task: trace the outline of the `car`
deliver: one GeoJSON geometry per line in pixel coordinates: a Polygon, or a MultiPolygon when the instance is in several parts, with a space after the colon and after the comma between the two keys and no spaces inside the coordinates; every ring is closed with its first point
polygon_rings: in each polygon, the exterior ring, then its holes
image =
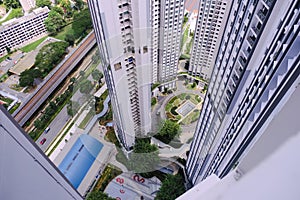
{"type": "Polygon", "coordinates": [[[44,131],[44,133],[48,133],[50,129],[50,127],[47,127],[44,131]]]}
{"type": "Polygon", "coordinates": [[[46,139],[47,138],[43,138],[40,142],[41,146],[42,145],[45,143],[46,139]]]}

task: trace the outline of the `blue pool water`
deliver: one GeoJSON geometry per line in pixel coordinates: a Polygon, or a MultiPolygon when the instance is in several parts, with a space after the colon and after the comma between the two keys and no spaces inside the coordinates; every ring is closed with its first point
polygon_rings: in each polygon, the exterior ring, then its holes
{"type": "Polygon", "coordinates": [[[84,134],[79,137],[74,144],[71,149],[63,160],[58,167],[59,169],[66,177],[76,189],[77,189],[83,179],[94,162],[96,158],[101,150],[103,146],[103,144],[94,138],[88,135],[84,134]]]}

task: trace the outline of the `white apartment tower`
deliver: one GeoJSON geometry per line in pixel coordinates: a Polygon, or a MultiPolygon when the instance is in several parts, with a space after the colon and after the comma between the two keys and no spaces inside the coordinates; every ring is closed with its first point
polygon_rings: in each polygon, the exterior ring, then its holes
{"type": "Polygon", "coordinates": [[[149,131],[151,127],[151,119],[150,115],[151,105],[150,101],[151,97],[151,80],[152,66],[150,61],[151,31],[149,18],[150,16],[150,1],[130,0],[119,0],[115,1],[99,0],[89,0],[88,2],[92,18],[97,41],[100,52],[100,56],[104,71],[104,74],[112,104],[115,129],[118,138],[126,150],[130,150],[134,144],[135,137],[146,135],[149,131]]]}
{"type": "Polygon", "coordinates": [[[198,76],[208,80],[210,77],[214,66],[217,53],[216,49],[220,44],[221,38],[218,33],[222,34],[224,27],[223,18],[227,19],[226,18],[228,14],[226,7],[230,7],[232,0],[201,0],[199,4],[198,14],[196,26],[194,33],[194,37],[189,68],[188,70],[191,75],[198,76]]]}
{"type": "Polygon", "coordinates": [[[160,82],[163,88],[175,88],[176,86],[175,81],[177,73],[177,69],[178,61],[180,54],[180,45],[183,19],[184,15],[184,0],[151,0],[151,15],[152,37],[152,54],[151,59],[153,64],[152,73],[152,83],[160,82]]]}
{"type": "MultiPolygon", "coordinates": [[[[212,75],[211,80],[196,129],[187,162],[186,170],[189,178],[194,185],[213,173],[222,178],[238,164],[248,152],[252,151],[251,147],[268,134],[279,135],[283,140],[293,127],[287,124],[298,114],[285,115],[281,114],[283,110],[288,109],[292,111],[299,107],[299,103],[288,103],[297,92],[300,81],[299,75],[300,71],[300,1],[290,0],[234,0],[230,9],[230,13],[227,19],[225,28],[212,75]],[[275,127],[272,121],[282,115],[280,122],[282,124],[271,130],[266,131],[271,125],[275,127]]],[[[265,150],[257,153],[257,155],[266,154],[265,150]]],[[[277,140],[268,140],[270,145],[277,140]]]]}

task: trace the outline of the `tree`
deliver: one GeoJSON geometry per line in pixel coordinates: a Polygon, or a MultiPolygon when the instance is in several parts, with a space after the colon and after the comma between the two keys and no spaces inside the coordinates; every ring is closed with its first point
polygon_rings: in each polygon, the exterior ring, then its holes
{"type": "Polygon", "coordinates": [[[89,10],[87,9],[85,9],[80,12],[75,14],[74,17],[74,21],[72,25],[72,29],[74,30],[74,34],[75,38],[78,38],[85,34],[87,30],[92,28],[92,22],[89,10]]]}
{"type": "Polygon", "coordinates": [[[77,10],[79,10],[83,9],[84,5],[84,2],[81,0],[75,0],[75,6],[77,10]]]}
{"type": "Polygon", "coordinates": [[[81,77],[85,76],[85,72],[84,71],[81,71],[79,72],[80,76],[83,76],[81,77]]]}
{"type": "Polygon", "coordinates": [[[79,110],[80,106],[78,102],[74,101],[70,101],[67,106],[67,112],[69,116],[74,116],[77,111],[79,110]]]}
{"type": "Polygon", "coordinates": [[[169,143],[174,137],[179,135],[181,130],[179,124],[176,123],[171,121],[172,120],[165,120],[160,127],[159,132],[157,135],[159,139],[166,143],[169,143]]]}
{"type": "Polygon", "coordinates": [[[67,33],[65,37],[65,41],[69,43],[70,46],[73,46],[75,42],[76,38],[75,38],[74,34],[70,33],[67,33]]]}
{"type": "Polygon", "coordinates": [[[89,193],[87,197],[87,200],[115,200],[115,198],[112,198],[107,195],[107,194],[100,191],[94,191],[90,193],[89,193]]]}
{"type": "Polygon", "coordinates": [[[5,48],[7,52],[7,54],[10,54],[11,52],[11,47],[10,49],[7,45],[5,48]]]}
{"type": "Polygon", "coordinates": [[[146,138],[142,138],[144,139],[136,139],[136,142],[133,148],[133,153],[131,153],[130,158],[130,162],[129,164],[131,169],[138,173],[141,173],[141,175],[146,175],[148,171],[149,172],[156,170],[157,167],[159,163],[158,148],[156,145],[150,144],[150,139],[146,138]]]}
{"type": "Polygon", "coordinates": [[[60,14],[54,10],[51,10],[49,13],[47,18],[46,18],[44,23],[46,28],[49,33],[54,34],[55,34],[60,31],[63,26],[65,26],[65,22],[61,14],[60,14]]]}
{"type": "Polygon", "coordinates": [[[19,84],[21,87],[32,86],[33,86],[34,80],[36,78],[41,77],[41,73],[39,69],[28,69],[24,71],[20,74],[19,84]]]}
{"type": "Polygon", "coordinates": [[[68,47],[68,43],[64,42],[56,42],[48,44],[41,48],[35,59],[35,67],[37,67],[41,72],[43,77],[44,77],[59,63],[66,52],[66,48],[68,47]]]}
{"type": "Polygon", "coordinates": [[[34,124],[35,128],[36,128],[40,130],[44,127],[44,123],[39,119],[38,119],[34,121],[34,124]]]}
{"type": "Polygon", "coordinates": [[[185,192],[184,182],[182,177],[179,173],[176,175],[168,175],[162,183],[162,185],[155,198],[155,200],[173,200],[185,192]]]}
{"type": "Polygon", "coordinates": [[[21,5],[19,1],[20,0],[4,0],[3,2],[7,9],[8,10],[10,8],[14,8],[14,9],[22,7],[21,6],[21,5]]]}
{"type": "Polygon", "coordinates": [[[92,62],[93,64],[97,64],[100,60],[100,55],[98,47],[95,53],[92,57],[92,62]]]}
{"type": "Polygon", "coordinates": [[[64,12],[62,8],[57,6],[54,7],[50,10],[52,10],[58,13],[63,16],[64,14],[64,12]]]}
{"type": "Polygon", "coordinates": [[[72,84],[76,83],[76,78],[74,77],[73,76],[70,80],[70,81],[72,84]]]}
{"type": "Polygon", "coordinates": [[[94,71],[93,69],[92,76],[95,81],[102,83],[101,82],[101,78],[103,78],[103,73],[101,72],[97,69],[95,69],[94,71]]]}
{"type": "Polygon", "coordinates": [[[89,94],[93,87],[93,86],[90,80],[83,80],[80,84],[80,92],[85,94],[89,94]]]}
{"type": "Polygon", "coordinates": [[[38,7],[42,7],[47,6],[50,10],[51,6],[51,1],[49,0],[36,0],[36,6],[38,7]]]}

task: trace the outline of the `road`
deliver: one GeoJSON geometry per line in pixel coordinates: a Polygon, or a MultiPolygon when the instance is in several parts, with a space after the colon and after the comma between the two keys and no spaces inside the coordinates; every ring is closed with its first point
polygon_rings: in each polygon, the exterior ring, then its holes
{"type": "Polygon", "coordinates": [[[60,131],[65,125],[69,119],[70,117],[67,113],[67,105],[66,105],[50,124],[50,126],[49,124],[50,130],[49,129],[48,133],[43,133],[40,137],[36,142],[36,144],[40,147],[42,151],[45,151],[51,143],[55,138],[60,131]],[[42,145],[41,146],[40,141],[44,138],[46,138],[46,142],[42,145]]]}
{"type": "Polygon", "coordinates": [[[45,83],[39,88],[37,90],[30,99],[26,102],[14,113],[14,118],[22,127],[25,123],[31,116],[48,97],[56,88],[70,72],[82,58],[89,50],[89,49],[93,47],[96,42],[95,38],[95,34],[92,32],[78,48],[71,55],[66,58],[64,63],[55,70],[57,71],[51,72],[49,80],[45,80],[45,83]]]}

